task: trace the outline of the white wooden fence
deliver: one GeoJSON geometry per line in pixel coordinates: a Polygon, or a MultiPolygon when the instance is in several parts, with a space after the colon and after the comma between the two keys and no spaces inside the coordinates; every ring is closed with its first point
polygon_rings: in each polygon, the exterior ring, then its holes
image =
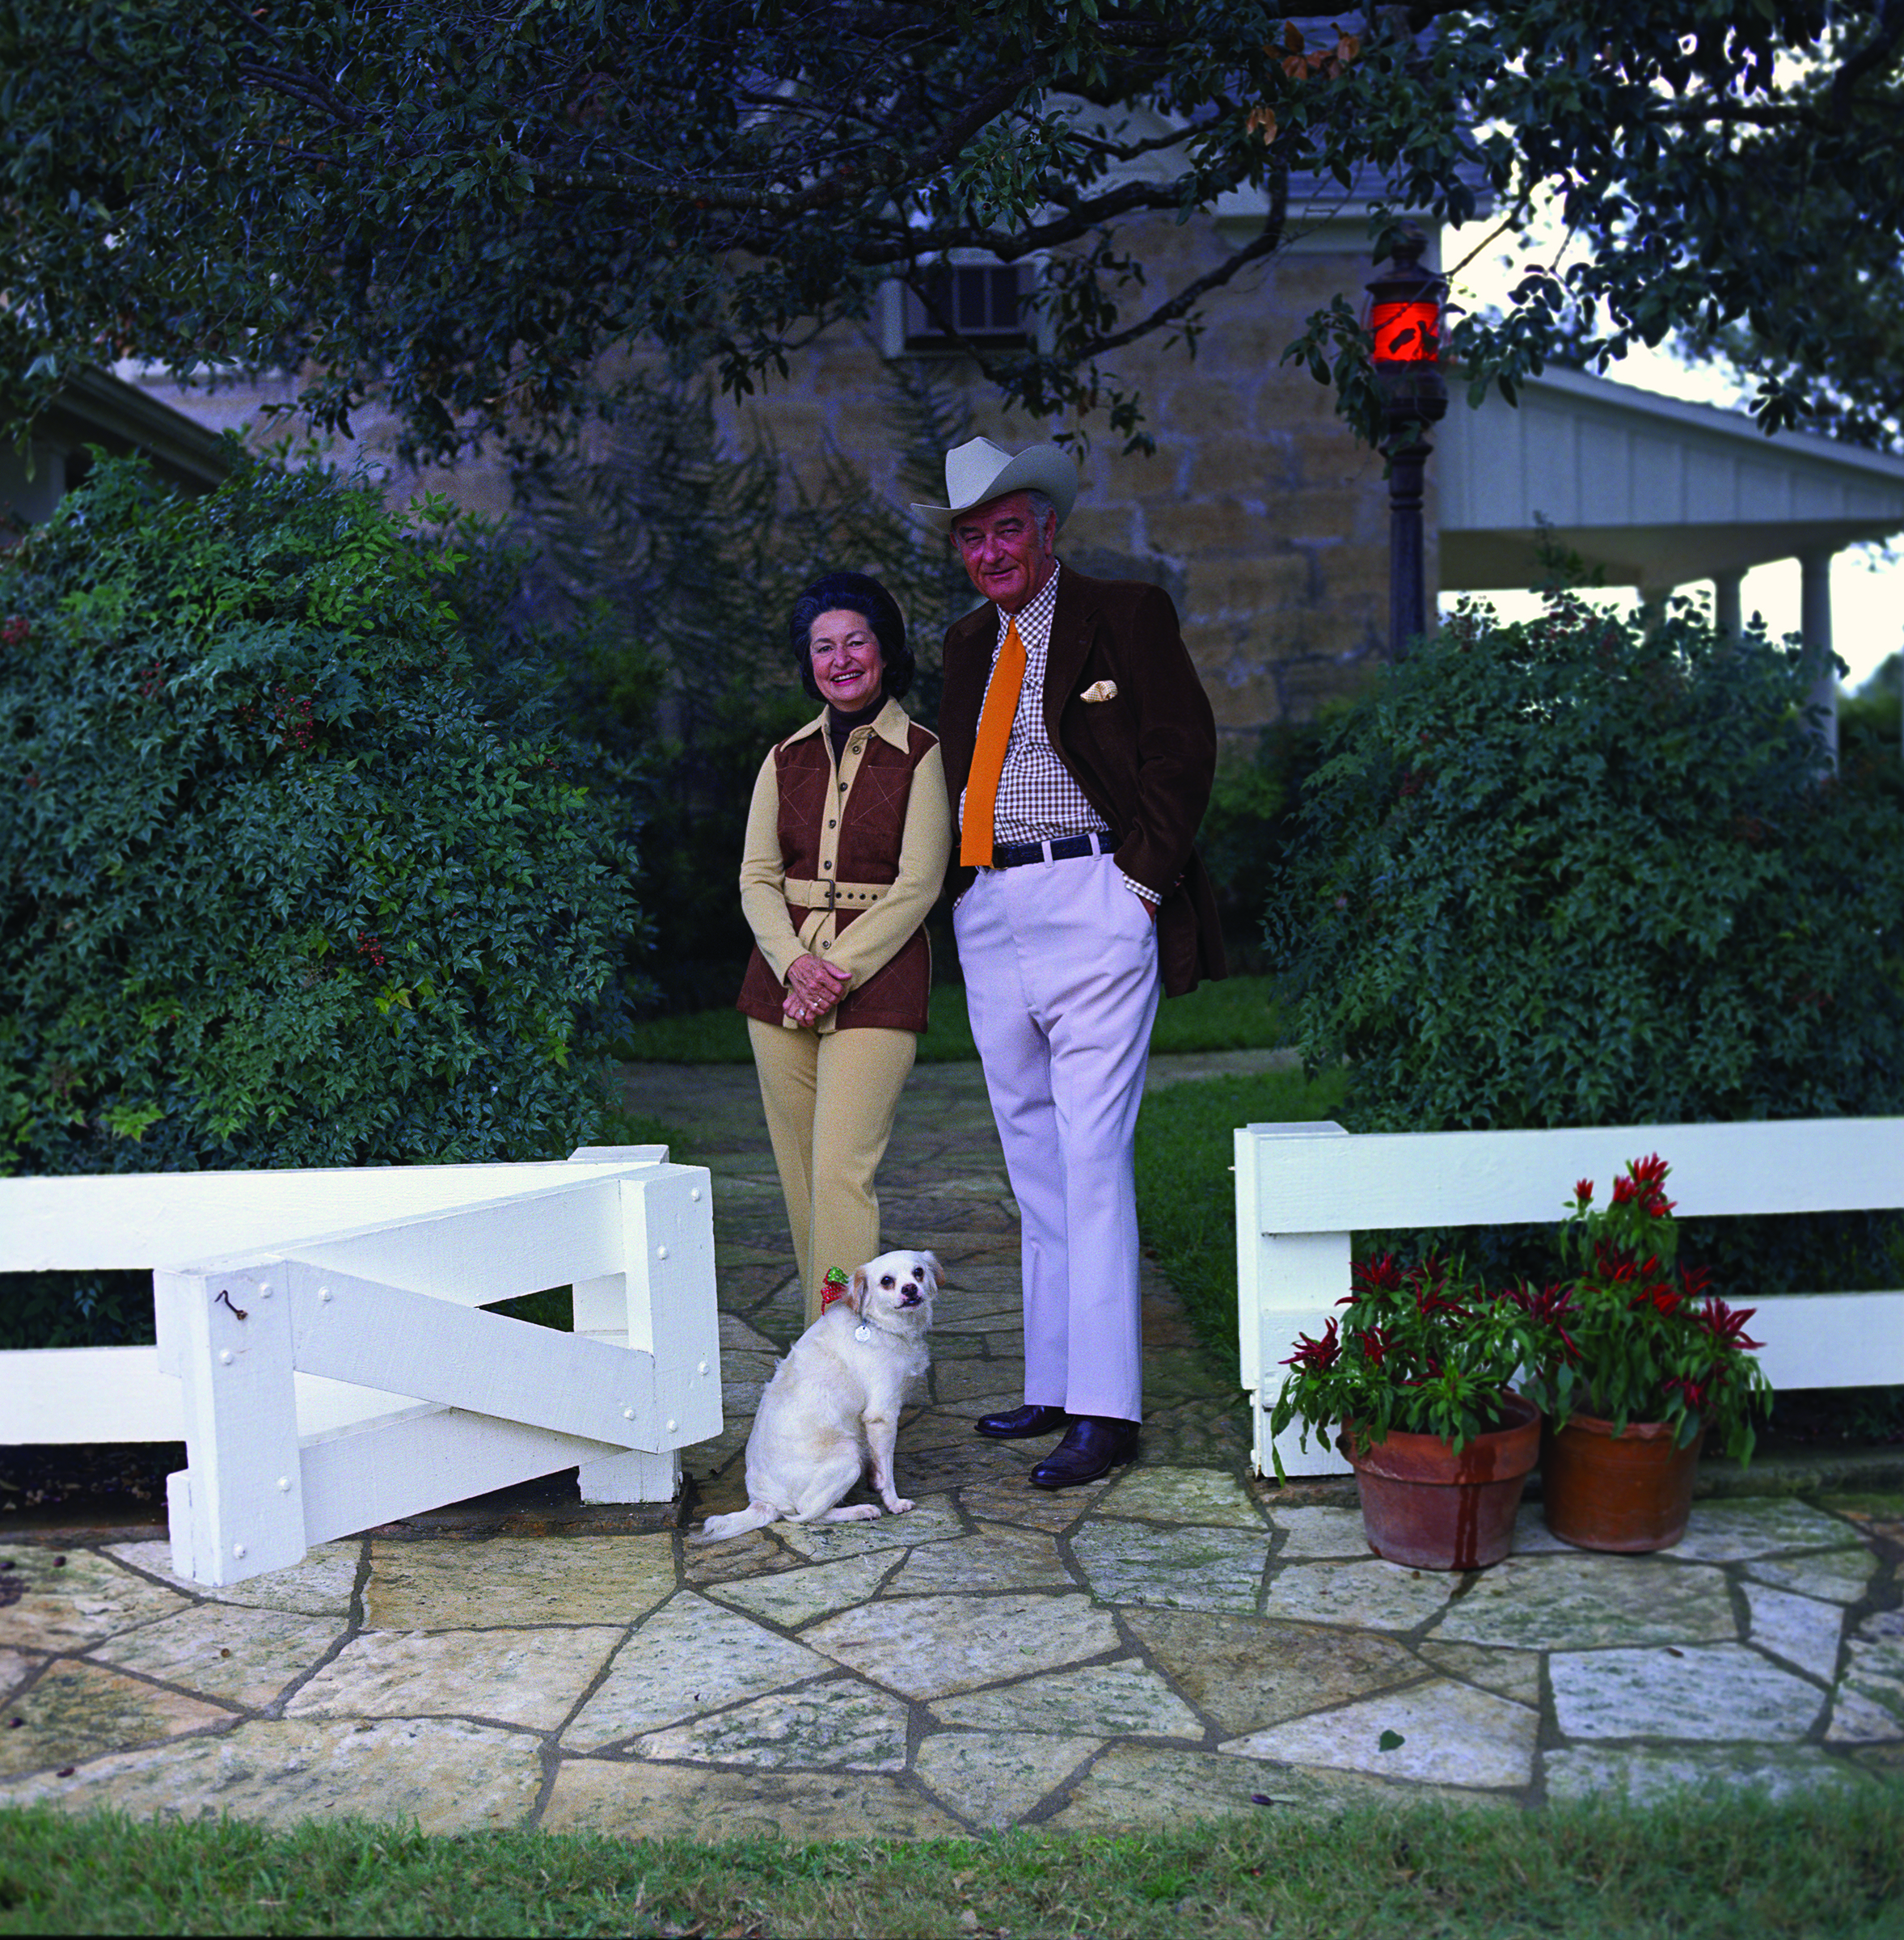
{"type": "MultiPolygon", "coordinates": [[[[1627,1162],[1658,1152],[1671,1167],[1666,1189],[1680,1218],[1891,1208],[1904,1206],[1904,1118],[1835,1120],[1519,1132],[1350,1136],[1335,1123],[1255,1124],[1235,1132],[1241,1378],[1253,1398],[1256,1470],[1273,1474],[1268,1416],[1300,1333],[1317,1336],[1349,1287],[1351,1232],[1551,1221],[1563,1218],[1577,1179],[1594,1179],[1602,1206],[1627,1162]]],[[[1760,1295],[1750,1286],[1714,1287],[1729,1305],[1757,1306],[1750,1332],[1764,1343],[1759,1360],[1775,1388],[1904,1384],[1904,1292],[1760,1295]]],[[[1289,1474],[1347,1473],[1346,1464],[1312,1432],[1305,1452],[1294,1426],[1277,1444],[1289,1474]]]]}
{"type": "Polygon", "coordinates": [[[0,1443],[185,1441],[188,1466],[167,1481],[175,1569],[205,1584],[226,1584],[298,1561],[310,1545],[576,1465],[589,1501],[667,1500],[679,1485],[679,1449],[719,1434],[722,1421],[710,1179],[705,1169],[669,1164],[665,1146],[584,1149],[560,1162],[0,1179],[0,1270],[153,1269],[158,1346],[0,1352],[0,1443]],[[564,1283],[572,1285],[574,1333],[565,1334],[475,1309],[564,1283]]]}

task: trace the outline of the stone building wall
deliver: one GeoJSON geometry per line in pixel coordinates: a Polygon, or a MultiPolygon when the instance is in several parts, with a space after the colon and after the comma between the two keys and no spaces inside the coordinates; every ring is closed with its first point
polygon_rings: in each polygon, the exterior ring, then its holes
{"type": "MultiPolygon", "coordinates": [[[[1309,313],[1340,292],[1356,302],[1370,272],[1366,248],[1316,240],[1245,272],[1209,298],[1194,358],[1160,335],[1115,353],[1118,380],[1142,392],[1155,454],[1125,456],[1099,425],[1060,553],[1084,571],[1152,580],[1172,593],[1224,734],[1239,744],[1276,721],[1310,718],[1325,700],[1351,692],[1385,651],[1388,524],[1382,458],[1357,444],[1333,411],[1333,390],[1278,359],[1309,313]]],[[[899,483],[889,382],[882,371],[877,322],[829,331],[761,396],[722,407],[724,429],[736,444],[762,432],[792,462],[835,448],[898,503],[913,496],[899,483]]],[[[386,425],[371,411],[357,420],[354,441],[331,445],[332,462],[365,462],[395,500],[424,487],[443,491],[467,508],[500,516],[509,509],[508,483],[495,465],[479,462],[420,475],[395,463],[386,425]]],[[[1222,261],[1226,246],[1212,222],[1162,223],[1129,238],[1150,270],[1152,293],[1174,288],[1222,261]]],[[[255,441],[265,436],[259,407],[291,398],[295,386],[284,382],[204,394],[154,382],[153,390],[214,429],[252,422],[255,441]]],[[[969,401],[975,429],[1010,447],[1028,444],[1059,428],[1003,411],[974,365],[956,358],[942,367],[969,401]]],[[[1432,602],[1434,523],[1432,497],[1427,520],[1432,602]]]]}
{"type": "MultiPolygon", "coordinates": [[[[1223,732],[1243,738],[1277,720],[1309,719],[1325,699],[1349,693],[1387,648],[1388,513],[1382,457],[1358,444],[1333,411],[1334,391],[1278,359],[1308,314],[1340,291],[1356,301],[1370,272],[1367,252],[1334,247],[1295,251],[1244,273],[1210,299],[1194,358],[1159,337],[1127,347],[1112,359],[1120,379],[1142,392],[1155,454],[1124,456],[1116,439],[1098,435],[1085,462],[1080,499],[1061,542],[1061,555],[1089,572],[1152,580],[1171,593],[1223,732]]],[[[893,453],[889,386],[881,380],[876,327],[834,331],[804,354],[789,381],[728,415],[735,436],[759,428],[790,455],[833,445],[863,466],[880,489],[904,501],[893,453]]],[[[1159,292],[1220,263],[1226,248],[1211,225],[1159,225],[1138,247],[1159,292]]],[[[974,429],[1011,448],[1032,442],[1058,427],[1003,412],[969,360],[946,361],[971,401],[974,429]]]]}

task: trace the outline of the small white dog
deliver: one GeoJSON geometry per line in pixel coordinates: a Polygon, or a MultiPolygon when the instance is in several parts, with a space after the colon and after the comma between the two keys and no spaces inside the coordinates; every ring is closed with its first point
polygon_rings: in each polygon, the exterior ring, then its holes
{"type": "Polygon", "coordinates": [[[781,1520],[798,1523],[874,1519],[880,1512],[872,1504],[837,1507],[871,1462],[872,1482],[889,1513],[904,1513],[914,1507],[893,1487],[893,1456],[898,1419],[908,1389],[930,1366],[925,1338],[944,1272],[931,1252],[897,1251],[884,1254],[855,1271],[847,1297],[827,1307],[780,1362],[762,1397],[746,1448],[747,1508],[707,1519],[695,1541],[715,1542],[781,1520]]]}

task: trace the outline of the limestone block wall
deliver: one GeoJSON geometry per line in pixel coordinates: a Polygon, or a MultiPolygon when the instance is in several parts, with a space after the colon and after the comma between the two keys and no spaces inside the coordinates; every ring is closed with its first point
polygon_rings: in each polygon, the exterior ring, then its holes
{"type": "MultiPolygon", "coordinates": [[[[1333,390],[1278,360],[1309,313],[1340,291],[1357,301],[1370,271],[1367,253],[1345,244],[1296,251],[1244,274],[1210,300],[1194,357],[1159,337],[1125,348],[1111,360],[1121,380],[1142,391],[1155,453],[1125,456],[1096,423],[1079,500],[1063,538],[1062,553],[1086,571],[1157,582],[1171,592],[1223,732],[1240,740],[1280,719],[1310,718],[1326,699],[1349,693],[1386,651],[1388,513],[1382,457],[1357,443],[1333,411],[1333,390]]],[[[764,431],[791,458],[834,446],[862,465],[876,487],[901,503],[909,497],[892,449],[891,388],[883,377],[875,327],[836,328],[805,352],[787,381],[727,414],[733,436],[764,431]]],[[[1157,225],[1139,246],[1158,292],[1214,267],[1226,251],[1214,225],[1157,225]]],[[[975,365],[956,359],[944,366],[969,399],[975,429],[1010,447],[1028,444],[1062,428],[1002,411],[975,365]]],[[[1432,602],[1434,528],[1431,464],[1428,525],[1432,602]]]]}
{"type": "MultiPolygon", "coordinates": [[[[1357,301],[1371,269],[1365,247],[1324,236],[1248,271],[1208,300],[1194,356],[1160,336],[1127,347],[1108,360],[1121,382],[1142,391],[1155,453],[1127,456],[1096,422],[1079,500],[1063,538],[1062,554],[1084,571],[1149,580],[1171,592],[1222,731],[1240,744],[1278,720],[1310,718],[1327,699],[1351,692],[1385,652],[1388,519],[1382,458],[1357,443],[1333,412],[1333,391],[1279,358],[1308,313],[1340,292],[1357,301]]],[[[838,327],[816,341],[762,394],[722,407],[724,429],[736,444],[762,432],[796,465],[834,449],[847,455],[897,504],[914,496],[899,478],[891,385],[883,369],[876,323],[838,327]]],[[[387,424],[368,411],[354,423],[355,439],[328,445],[326,462],[365,464],[395,500],[424,488],[442,491],[467,508],[499,516],[509,509],[509,481],[491,460],[420,474],[395,462],[387,424]]],[[[1162,221],[1131,239],[1150,271],[1152,298],[1220,263],[1226,247],[1214,223],[1162,221]]],[[[158,380],[154,392],[215,429],[251,421],[255,442],[272,435],[260,407],[293,396],[287,381],[209,393],[180,391],[158,380]]],[[[1063,428],[1006,412],[974,364],[955,358],[942,368],[969,401],[975,428],[1009,446],[1026,445],[1063,428]]],[[[1432,462],[1427,521],[1432,611],[1435,528],[1432,462]]]]}

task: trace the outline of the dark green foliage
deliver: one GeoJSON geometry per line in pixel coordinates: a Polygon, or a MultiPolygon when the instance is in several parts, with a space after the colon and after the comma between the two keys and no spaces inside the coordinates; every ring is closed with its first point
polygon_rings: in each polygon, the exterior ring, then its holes
{"type": "Polygon", "coordinates": [[[1839,698],[1840,776],[1845,787],[1855,792],[1875,795],[1904,814],[1904,698],[1898,687],[1899,656],[1893,654],[1855,696],[1839,698]]]}
{"type": "MultiPolygon", "coordinates": [[[[757,773],[770,746],[819,710],[799,684],[786,626],[795,594],[821,572],[844,568],[870,571],[889,587],[906,614],[918,673],[903,705],[928,727],[936,721],[943,634],[973,596],[945,543],[876,491],[859,470],[835,452],[797,467],[764,443],[736,455],[723,444],[709,395],[661,385],[639,391],[591,455],[539,466],[526,481],[543,601],[570,621],[568,714],[627,778],[622,795],[645,826],[639,895],[658,926],[659,947],[648,964],[669,1010],[697,1010],[732,1002],[753,940],[740,909],[737,881],[745,818],[757,773]]],[[[916,462],[937,462],[965,432],[956,408],[923,371],[902,365],[893,369],[893,445],[916,462]]]]}
{"type": "Polygon", "coordinates": [[[1231,972],[1258,973],[1264,968],[1260,915],[1297,829],[1302,787],[1321,760],[1330,723],[1340,715],[1341,703],[1330,703],[1316,720],[1280,722],[1262,731],[1251,751],[1226,747],[1218,760],[1210,802],[1197,837],[1197,850],[1212,879],[1221,918],[1226,955],[1231,972]]]}
{"type": "MultiPolygon", "coordinates": [[[[1283,1070],[1180,1083],[1148,1091],[1140,1110],[1136,1136],[1136,1182],[1140,1232],[1146,1255],[1155,1259],[1178,1293],[1201,1345],[1218,1359],[1231,1387],[1239,1381],[1238,1303],[1235,1185],[1232,1170],[1235,1129],[1248,1124],[1339,1118],[1345,1077],[1337,1069],[1309,1079],[1298,1071],[1283,1070]]],[[[1194,1003],[1201,991],[1179,1002],[1194,1003]]]]}
{"type": "Polygon", "coordinates": [[[155,1339],[152,1280],[150,1272],[100,1271],[30,1273],[0,1272],[0,1351],[30,1348],[150,1344],[155,1339]]]}
{"type": "Polygon", "coordinates": [[[1350,1059],[1359,1123],[1385,1130],[1714,1120],[1904,1110],[1904,1004],[1897,961],[1904,942],[1904,821],[1884,803],[1819,782],[1817,749],[1802,712],[1808,681],[1796,651],[1754,635],[1734,650],[1681,608],[1652,631],[1559,597],[1540,622],[1511,627],[1464,612],[1348,717],[1304,799],[1304,848],[1270,912],[1270,936],[1311,1060],[1350,1059]]]}
{"type": "Polygon", "coordinates": [[[0,562],[0,729],[11,769],[0,821],[7,872],[0,926],[0,1167],[44,1173],[559,1157],[592,1137],[599,1109],[589,1064],[619,1014],[616,970],[635,920],[628,827],[610,829],[580,779],[575,746],[550,724],[546,678],[509,648],[496,621],[514,580],[506,562],[445,551],[407,532],[369,488],[247,463],[206,499],[168,496],[138,465],[103,462],[53,519],[0,562]]]}
{"type": "MultiPolygon", "coordinates": [[[[1302,848],[1270,905],[1267,934],[1307,1060],[1353,1065],[1349,1124],[1368,1131],[1697,1122],[1904,1111],[1904,812],[1876,782],[1821,781],[1799,650],[1754,634],[1734,647],[1678,602],[1653,630],[1556,595],[1540,621],[1509,627],[1465,610],[1349,715],[1304,796],[1302,848]]],[[[1715,1290],[1735,1301],[1779,1287],[1888,1283],[1890,1220],[1858,1215],[1815,1221],[1731,1221],[1687,1228],[1686,1256],[1715,1268],[1715,1290]]],[[[1556,1181],[1556,1214],[1572,1181],[1556,1181]]],[[[1507,1263],[1481,1244],[1484,1267],[1507,1263]]]]}
{"type": "MultiPolygon", "coordinates": [[[[1687,327],[1746,358],[1768,427],[1815,411],[1866,441],[1896,435],[1904,154],[1895,127],[1904,41],[1880,0],[1666,6],[1654,0],[1500,0],[1487,8],[1368,9],[1289,18],[1264,0],[948,0],[948,4],[749,6],[720,0],[616,0],[509,9],[463,0],[209,9],[199,0],[15,0],[0,12],[8,302],[0,311],[0,367],[27,380],[0,393],[0,420],[15,428],[74,365],[114,356],[297,371],[312,419],[331,428],[381,392],[411,447],[430,453],[574,428],[652,347],[742,393],[779,377],[817,329],[863,325],[890,278],[928,300],[947,253],[1044,261],[1028,340],[967,342],[993,393],[1028,420],[1069,417],[1131,444],[1144,436],[1124,350],[1134,340],[1194,348],[1206,298],[1298,240],[1285,215],[1340,183],[1351,208],[1376,190],[1370,244],[1384,254],[1403,210],[1466,226],[1458,251],[1484,246],[1474,227],[1550,199],[1577,248],[1528,269],[1503,314],[1479,306],[1451,321],[1450,348],[1476,387],[1511,386],[1560,350],[1614,356],[1687,327]],[[1220,229],[1211,217],[1230,196],[1264,219],[1220,229]],[[1197,222],[1200,247],[1179,251],[1172,221],[1197,222]]],[[[1339,297],[1297,347],[1373,437],[1380,405],[1356,307],[1339,297]]]]}

